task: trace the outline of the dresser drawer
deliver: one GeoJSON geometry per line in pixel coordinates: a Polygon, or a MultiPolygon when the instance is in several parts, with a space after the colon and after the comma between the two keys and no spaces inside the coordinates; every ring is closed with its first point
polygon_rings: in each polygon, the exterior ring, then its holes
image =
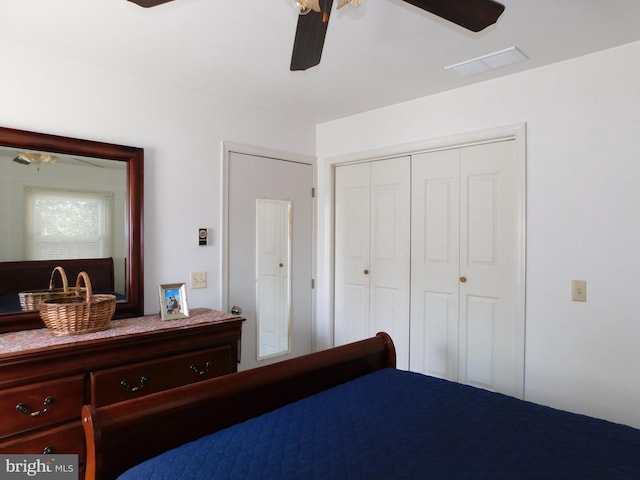
{"type": "Polygon", "coordinates": [[[83,428],[80,420],[66,424],[33,433],[27,433],[12,437],[10,439],[0,442],[0,454],[7,454],[14,453],[29,454],[78,454],[81,461],[85,458],[85,446],[83,428]]]}
{"type": "Polygon", "coordinates": [[[216,348],[139,363],[91,373],[91,383],[92,405],[101,406],[172,388],[179,386],[230,373],[232,366],[232,351],[230,345],[216,348]]]}
{"type": "Polygon", "coordinates": [[[78,454],[78,479],[84,479],[84,474],[86,458],[86,451],[83,428],[80,421],[76,421],[64,425],[33,433],[26,433],[13,437],[9,440],[4,441],[0,441],[0,454],[78,454]]]}
{"type": "Polygon", "coordinates": [[[6,436],[54,424],[73,419],[79,419],[84,401],[84,384],[82,375],[7,389],[0,392],[0,410],[2,418],[0,425],[0,438],[6,436]]]}

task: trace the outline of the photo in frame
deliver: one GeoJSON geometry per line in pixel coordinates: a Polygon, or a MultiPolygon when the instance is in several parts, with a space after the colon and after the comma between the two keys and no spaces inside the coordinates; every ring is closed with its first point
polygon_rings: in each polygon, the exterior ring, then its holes
{"type": "Polygon", "coordinates": [[[185,283],[175,283],[173,284],[163,284],[159,285],[160,313],[162,320],[171,320],[189,317],[189,312],[186,293],[186,287],[185,283]]]}

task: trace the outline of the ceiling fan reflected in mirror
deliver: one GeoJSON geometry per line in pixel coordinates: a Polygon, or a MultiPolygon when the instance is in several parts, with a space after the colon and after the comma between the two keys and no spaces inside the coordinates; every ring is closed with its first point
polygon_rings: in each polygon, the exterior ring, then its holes
{"type": "Polygon", "coordinates": [[[15,158],[12,158],[14,162],[24,165],[28,165],[35,164],[39,166],[40,164],[47,163],[51,164],[55,163],[57,157],[47,153],[31,152],[18,152],[15,158]]]}
{"type": "MultiPolygon", "coordinates": [[[[323,48],[330,16],[333,0],[293,0],[299,12],[290,68],[291,71],[305,70],[320,63],[323,48]]],[[[506,8],[501,4],[493,0],[401,0],[471,31],[478,32],[495,23],[506,8]]],[[[174,0],[128,0],[145,8],[157,6],[174,0]]],[[[338,9],[350,3],[354,5],[360,4],[363,0],[339,0],[338,9]]]]}

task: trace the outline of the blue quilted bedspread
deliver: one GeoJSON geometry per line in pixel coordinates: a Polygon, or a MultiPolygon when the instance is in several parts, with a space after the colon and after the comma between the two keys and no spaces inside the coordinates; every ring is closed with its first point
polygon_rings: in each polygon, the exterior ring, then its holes
{"type": "Polygon", "coordinates": [[[386,479],[640,479],[640,431],[629,427],[521,401],[510,397],[406,371],[387,369],[366,376],[182,446],[136,466],[121,476],[121,480],[186,479],[279,479],[386,479]]]}

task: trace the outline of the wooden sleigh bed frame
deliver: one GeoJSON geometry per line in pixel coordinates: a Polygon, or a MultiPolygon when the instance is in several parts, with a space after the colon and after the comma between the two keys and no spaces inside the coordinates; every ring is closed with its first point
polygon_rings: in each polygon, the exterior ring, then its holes
{"type": "Polygon", "coordinates": [[[254,369],[236,373],[97,408],[85,404],[82,415],[87,451],[86,480],[112,480],[129,468],[149,458],[193,440],[306,397],[378,370],[396,366],[395,346],[387,333],[380,333],[372,338],[254,369]]]}
{"type": "Polygon", "coordinates": [[[365,478],[370,480],[444,478],[448,479],[499,478],[627,479],[640,477],[640,429],[545,406],[475,387],[395,368],[395,350],[390,336],[380,332],[376,337],[251,370],[235,373],[97,408],[90,406],[82,407],[87,451],[86,479],[110,480],[121,476],[121,480],[217,478],[227,480],[262,478],[327,480],[365,478]]]}

